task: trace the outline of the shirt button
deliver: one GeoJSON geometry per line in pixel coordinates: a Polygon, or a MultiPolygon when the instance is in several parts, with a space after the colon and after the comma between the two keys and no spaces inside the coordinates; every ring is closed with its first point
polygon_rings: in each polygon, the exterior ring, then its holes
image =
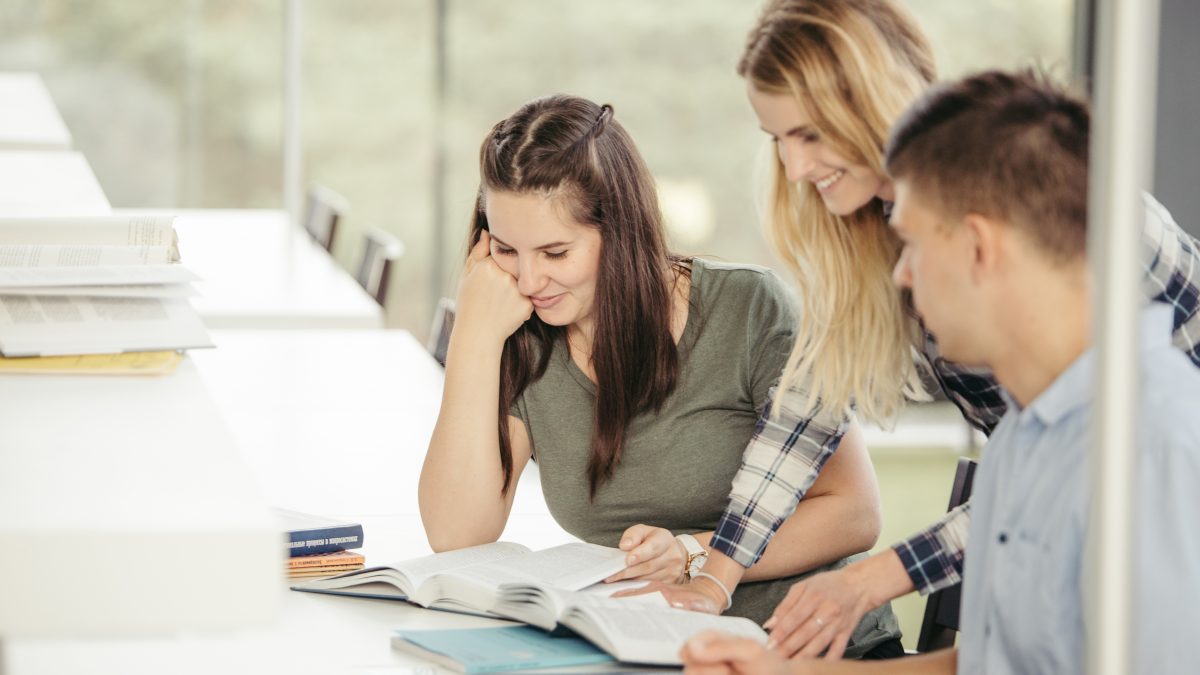
{"type": "Polygon", "coordinates": [[[984,633],[985,637],[990,637],[991,628],[989,623],[985,627],[984,633]]]}
{"type": "Polygon", "coordinates": [[[1002,532],[998,535],[998,540],[1000,544],[1004,544],[1007,542],[1008,538],[1006,533],[1002,532]]]}

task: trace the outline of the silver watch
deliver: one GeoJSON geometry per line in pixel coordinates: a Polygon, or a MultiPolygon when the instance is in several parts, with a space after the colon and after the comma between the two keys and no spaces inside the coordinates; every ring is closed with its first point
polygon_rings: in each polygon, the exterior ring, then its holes
{"type": "Polygon", "coordinates": [[[689,534],[680,534],[675,537],[680,543],[685,551],[686,557],[684,563],[684,575],[689,581],[695,573],[699,572],[707,561],[708,557],[708,553],[695,537],[689,534]]]}

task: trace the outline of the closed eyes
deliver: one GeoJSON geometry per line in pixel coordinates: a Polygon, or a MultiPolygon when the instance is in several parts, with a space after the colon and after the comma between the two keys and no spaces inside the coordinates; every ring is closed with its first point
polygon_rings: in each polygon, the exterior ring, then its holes
{"type": "MultiPolygon", "coordinates": [[[[564,250],[556,252],[545,251],[543,252],[547,258],[557,260],[565,258],[567,255],[568,251],[564,250]]],[[[495,246],[495,255],[501,255],[508,256],[516,254],[515,250],[511,248],[500,246],[495,246]]]]}

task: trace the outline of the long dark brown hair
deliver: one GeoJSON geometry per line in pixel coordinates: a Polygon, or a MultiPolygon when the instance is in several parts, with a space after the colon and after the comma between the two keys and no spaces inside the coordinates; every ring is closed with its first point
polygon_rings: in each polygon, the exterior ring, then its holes
{"type": "MultiPolygon", "coordinates": [[[[468,243],[473,246],[489,226],[484,206],[487,191],[535,194],[562,200],[576,221],[599,229],[601,249],[593,310],[595,329],[591,358],[597,381],[589,465],[590,497],[610,477],[621,458],[627,424],[638,413],[659,409],[674,388],[679,370],[677,349],[671,334],[671,269],[686,273],[689,267],[665,249],[661,217],[653,181],[630,136],[613,117],[613,108],[576,97],[559,95],[534,100],[494,126],[480,147],[481,183],[468,243]]],[[[499,440],[504,479],[502,492],[507,493],[512,481],[512,456],[507,417],[514,402],[527,386],[545,373],[552,352],[566,328],[544,324],[535,312],[505,343],[501,364],[499,403],[499,440]]]]}

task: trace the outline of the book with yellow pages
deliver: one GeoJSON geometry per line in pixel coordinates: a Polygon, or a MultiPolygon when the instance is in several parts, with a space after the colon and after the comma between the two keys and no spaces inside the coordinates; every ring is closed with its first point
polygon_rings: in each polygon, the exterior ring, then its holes
{"type": "Polygon", "coordinates": [[[175,351],[156,351],[152,352],[135,352],[119,354],[98,354],[40,357],[10,358],[0,356],[0,374],[40,374],[85,375],[167,375],[173,373],[184,356],[175,351]]]}

